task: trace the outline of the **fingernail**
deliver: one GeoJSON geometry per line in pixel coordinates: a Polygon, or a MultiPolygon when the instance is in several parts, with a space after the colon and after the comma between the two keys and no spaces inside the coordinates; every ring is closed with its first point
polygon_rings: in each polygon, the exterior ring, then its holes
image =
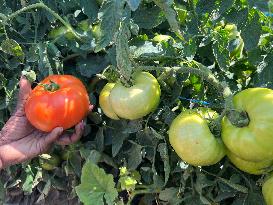
{"type": "Polygon", "coordinates": [[[26,76],[22,75],[21,74],[20,80],[24,80],[27,79],[26,76]]]}

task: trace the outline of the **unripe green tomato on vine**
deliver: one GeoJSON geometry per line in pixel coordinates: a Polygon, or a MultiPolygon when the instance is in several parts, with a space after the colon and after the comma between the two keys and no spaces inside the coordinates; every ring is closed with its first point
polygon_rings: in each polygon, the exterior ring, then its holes
{"type": "Polygon", "coordinates": [[[242,127],[238,127],[232,124],[226,115],[222,121],[222,137],[223,141],[229,150],[237,156],[243,160],[256,162],[269,160],[273,160],[273,134],[272,136],[273,130],[273,90],[266,88],[250,88],[237,93],[233,98],[234,109],[246,112],[249,120],[249,124],[242,127]]]}
{"type": "Polygon", "coordinates": [[[46,170],[50,171],[59,166],[59,165],[61,161],[59,156],[55,154],[43,154],[39,156],[39,162],[41,167],[45,170],[46,170]]]}
{"type": "Polygon", "coordinates": [[[75,38],[75,36],[71,33],[73,32],[68,31],[68,29],[64,26],[60,26],[62,27],[55,28],[50,31],[48,35],[49,38],[51,39],[55,39],[62,36],[66,36],[64,37],[69,40],[74,40],[75,38]]]}
{"type": "Polygon", "coordinates": [[[120,83],[110,83],[106,84],[100,94],[99,99],[99,104],[103,111],[109,118],[117,120],[121,118],[126,119],[133,120],[141,118],[145,116],[156,109],[159,103],[160,99],[161,92],[159,84],[157,80],[154,76],[147,72],[138,72],[133,75],[133,80],[134,84],[130,87],[126,87],[120,83]]]}
{"type": "MultiPolygon", "coordinates": [[[[98,25],[92,25],[88,20],[84,20],[79,22],[75,30],[80,33],[91,31],[94,37],[97,38],[100,36],[100,26],[98,25]]],[[[72,40],[76,40],[76,38],[71,31],[67,30],[69,29],[64,26],[62,26],[51,30],[49,33],[48,37],[51,39],[55,39],[62,36],[65,36],[66,39],[72,41],[72,40]]]]}
{"type": "Polygon", "coordinates": [[[221,160],[226,154],[226,150],[224,145],[221,140],[215,137],[211,132],[208,125],[208,121],[203,117],[205,117],[202,113],[202,111],[200,115],[196,110],[188,110],[183,112],[175,118],[171,124],[169,131],[169,140],[171,145],[180,158],[186,162],[194,166],[207,166],[215,164],[221,160]]]}
{"type": "Polygon", "coordinates": [[[93,25],[92,28],[92,33],[95,39],[98,39],[101,34],[100,25],[101,24],[95,24],[97,25],[93,25]]]}
{"type": "Polygon", "coordinates": [[[273,205],[273,174],[271,174],[267,179],[263,185],[262,188],[262,192],[267,205],[273,205]]]}
{"type": "Polygon", "coordinates": [[[158,43],[165,42],[169,41],[170,39],[174,44],[175,41],[172,37],[168,35],[163,35],[159,34],[157,35],[152,39],[153,41],[158,43]]]}
{"type": "Polygon", "coordinates": [[[262,161],[258,162],[254,162],[248,161],[241,159],[234,154],[229,151],[227,151],[227,155],[230,160],[236,167],[242,171],[243,171],[250,174],[257,175],[265,174],[269,168],[273,166],[273,160],[262,161]]]}

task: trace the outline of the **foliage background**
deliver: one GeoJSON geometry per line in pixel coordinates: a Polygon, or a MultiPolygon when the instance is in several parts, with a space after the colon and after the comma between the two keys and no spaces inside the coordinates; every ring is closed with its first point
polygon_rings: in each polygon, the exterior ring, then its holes
{"type": "MultiPolygon", "coordinates": [[[[88,116],[87,125],[84,136],[80,142],[68,147],[56,147],[51,151],[60,154],[68,150],[68,159],[63,161],[61,165],[52,171],[42,170],[36,158],[23,164],[10,167],[1,173],[0,196],[2,203],[13,204],[49,204],[54,200],[60,204],[79,204],[79,198],[87,204],[121,204],[129,202],[135,204],[172,204],[197,205],[201,204],[246,205],[258,205],[264,204],[261,193],[261,186],[264,176],[252,176],[239,171],[226,158],[214,166],[201,168],[189,166],[179,159],[169,145],[167,131],[172,120],[183,108],[208,106],[220,112],[224,105],[220,95],[206,81],[206,76],[181,73],[172,69],[162,69],[162,67],[187,66],[203,69],[205,65],[220,81],[228,84],[234,93],[249,87],[259,86],[272,88],[272,66],[273,62],[272,47],[272,18],[267,16],[273,11],[273,2],[247,0],[176,0],[105,0],[101,7],[99,1],[91,0],[44,0],[43,4],[58,14],[70,26],[76,29],[80,38],[68,39],[64,34],[52,39],[49,34],[52,29],[63,25],[53,13],[42,7],[29,9],[14,16],[14,12],[39,2],[35,0],[16,0],[10,1],[0,0],[0,40],[1,44],[0,57],[0,123],[2,127],[9,117],[16,101],[18,82],[22,72],[37,82],[52,73],[76,75],[88,86],[91,101],[96,107],[93,113],[88,116]],[[162,91],[161,103],[156,111],[143,119],[132,121],[113,121],[104,116],[98,105],[98,94],[107,81],[116,81],[120,77],[126,83],[132,72],[138,69],[148,69],[158,78],[162,91]],[[244,43],[243,56],[231,56],[231,52],[239,42],[229,40],[227,33],[213,29],[222,22],[236,24],[244,43]],[[100,26],[100,31],[96,33],[91,30],[84,31],[76,27],[80,22],[87,19],[90,27],[100,26]],[[171,35],[173,39],[159,43],[152,40],[156,34],[171,35]],[[186,99],[199,99],[195,101],[186,99]]],[[[214,130],[218,136],[220,130],[214,130]]]]}

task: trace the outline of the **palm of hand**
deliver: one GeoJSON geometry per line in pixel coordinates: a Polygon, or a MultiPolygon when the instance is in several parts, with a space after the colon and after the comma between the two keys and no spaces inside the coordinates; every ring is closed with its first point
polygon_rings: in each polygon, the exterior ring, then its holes
{"type": "Polygon", "coordinates": [[[72,143],[78,140],[81,136],[83,132],[84,127],[83,122],[79,123],[75,128],[75,133],[71,135],[63,134],[63,128],[59,127],[54,129],[52,132],[48,133],[43,132],[35,128],[31,125],[26,117],[25,113],[24,108],[25,103],[31,91],[31,86],[29,82],[23,77],[20,82],[20,87],[19,98],[18,102],[17,107],[14,113],[1,131],[0,140],[0,154],[2,162],[6,165],[13,164],[27,160],[47,151],[54,142],[63,145],[67,145],[72,143]]]}

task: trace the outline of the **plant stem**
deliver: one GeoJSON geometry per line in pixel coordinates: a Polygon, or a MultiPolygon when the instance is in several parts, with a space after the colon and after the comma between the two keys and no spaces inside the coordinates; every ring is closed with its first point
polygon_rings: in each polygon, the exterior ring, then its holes
{"type": "Polygon", "coordinates": [[[177,72],[180,73],[185,73],[194,74],[200,77],[201,77],[215,88],[220,94],[223,98],[225,102],[225,106],[224,110],[219,119],[216,119],[215,124],[220,123],[222,118],[226,115],[230,121],[234,126],[241,127],[247,126],[249,123],[249,119],[246,112],[245,112],[241,110],[237,110],[234,108],[233,99],[233,95],[228,85],[224,82],[220,82],[212,73],[207,67],[202,65],[202,64],[195,62],[195,63],[198,67],[199,68],[183,66],[177,67],[171,67],[149,66],[141,66],[137,69],[144,70],[157,70],[168,71],[172,70],[177,72]]]}
{"type": "Polygon", "coordinates": [[[64,20],[60,15],[51,9],[42,2],[38,3],[32,4],[21,9],[20,9],[13,13],[7,16],[1,15],[0,16],[3,20],[10,20],[14,18],[22,13],[30,10],[35,9],[41,8],[46,10],[62,23],[68,30],[70,32],[74,35],[77,39],[82,41],[82,39],[78,34],[72,27],[69,23],[64,20]]]}
{"type": "Polygon", "coordinates": [[[231,95],[231,92],[228,86],[223,83],[220,83],[216,78],[210,71],[209,69],[204,66],[202,69],[191,67],[187,67],[183,66],[179,67],[166,67],[148,66],[140,66],[139,69],[146,70],[170,70],[170,69],[180,73],[187,73],[194,74],[198,76],[203,78],[217,90],[223,97],[224,98],[226,98],[231,95]]]}

